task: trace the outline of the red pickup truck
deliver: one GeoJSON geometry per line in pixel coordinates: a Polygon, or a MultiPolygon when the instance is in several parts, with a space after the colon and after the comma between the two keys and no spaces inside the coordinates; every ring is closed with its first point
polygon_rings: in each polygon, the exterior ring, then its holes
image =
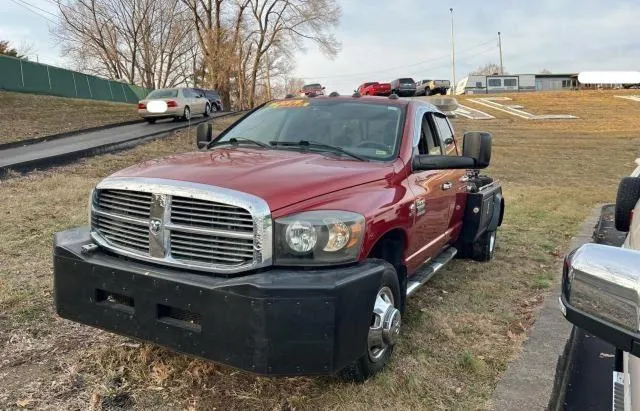
{"type": "Polygon", "coordinates": [[[492,258],[505,206],[500,185],[476,171],[489,165],[491,150],[491,134],[480,132],[465,133],[461,151],[448,118],[436,107],[423,101],[373,97],[329,96],[275,100],[257,107],[215,137],[204,124],[197,132],[199,151],[148,161],[122,170],[98,182],[89,199],[90,224],[54,234],[54,296],[57,313],[65,318],[259,374],[276,375],[339,374],[349,379],[364,380],[387,365],[400,332],[407,298],[456,255],[484,261],[492,258]]]}
{"type": "Polygon", "coordinates": [[[391,83],[368,82],[360,85],[356,91],[363,96],[369,95],[376,96],[389,96],[391,93],[391,83]]]}

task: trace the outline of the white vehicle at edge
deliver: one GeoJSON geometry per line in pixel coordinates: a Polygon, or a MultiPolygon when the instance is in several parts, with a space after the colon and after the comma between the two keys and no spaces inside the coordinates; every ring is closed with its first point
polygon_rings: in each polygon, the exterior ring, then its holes
{"type": "Polygon", "coordinates": [[[612,409],[628,411],[640,410],[640,159],[636,159],[637,167],[631,175],[622,179],[618,188],[615,212],[615,225],[617,230],[628,233],[622,248],[596,244],[586,244],[566,256],[563,272],[560,308],[564,316],[572,323],[616,347],[616,355],[612,383],[612,409]]]}

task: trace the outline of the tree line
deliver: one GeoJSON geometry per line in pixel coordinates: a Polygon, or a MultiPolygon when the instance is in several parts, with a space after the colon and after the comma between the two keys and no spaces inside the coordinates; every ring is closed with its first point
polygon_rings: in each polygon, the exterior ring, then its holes
{"type": "Polygon", "coordinates": [[[78,70],[149,88],[173,87],[186,85],[218,89],[226,107],[241,109],[250,108],[270,98],[290,92],[302,82],[290,76],[294,67],[294,54],[310,43],[330,59],[336,56],[341,46],[332,33],[341,18],[341,10],[336,0],[56,0],[59,12],[59,23],[52,32],[60,41],[64,54],[78,70]]]}

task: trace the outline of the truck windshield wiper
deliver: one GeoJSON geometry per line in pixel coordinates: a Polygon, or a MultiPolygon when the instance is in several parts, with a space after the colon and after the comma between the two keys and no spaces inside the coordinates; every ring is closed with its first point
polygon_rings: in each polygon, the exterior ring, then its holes
{"type": "Polygon", "coordinates": [[[346,155],[352,158],[356,159],[360,161],[370,161],[365,158],[353,153],[343,149],[343,148],[326,144],[303,140],[297,142],[289,141],[270,141],[271,146],[295,147],[308,148],[306,147],[320,149],[331,152],[346,155]]]}
{"type": "Polygon", "coordinates": [[[273,148],[271,146],[265,143],[258,141],[250,139],[239,137],[233,137],[228,140],[211,142],[207,145],[207,149],[217,146],[226,145],[230,144],[233,145],[237,145],[240,143],[247,143],[259,146],[260,147],[269,149],[273,148]]]}

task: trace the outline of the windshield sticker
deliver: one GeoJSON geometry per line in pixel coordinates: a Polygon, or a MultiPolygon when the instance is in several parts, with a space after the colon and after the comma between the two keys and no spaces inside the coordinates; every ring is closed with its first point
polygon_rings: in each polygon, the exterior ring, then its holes
{"type": "Polygon", "coordinates": [[[296,99],[298,100],[288,100],[276,101],[269,103],[267,107],[274,108],[279,108],[302,107],[306,107],[310,105],[309,101],[300,99],[296,99]]]}
{"type": "Polygon", "coordinates": [[[387,156],[388,154],[388,152],[383,150],[376,150],[376,155],[381,156],[387,156]]]}

